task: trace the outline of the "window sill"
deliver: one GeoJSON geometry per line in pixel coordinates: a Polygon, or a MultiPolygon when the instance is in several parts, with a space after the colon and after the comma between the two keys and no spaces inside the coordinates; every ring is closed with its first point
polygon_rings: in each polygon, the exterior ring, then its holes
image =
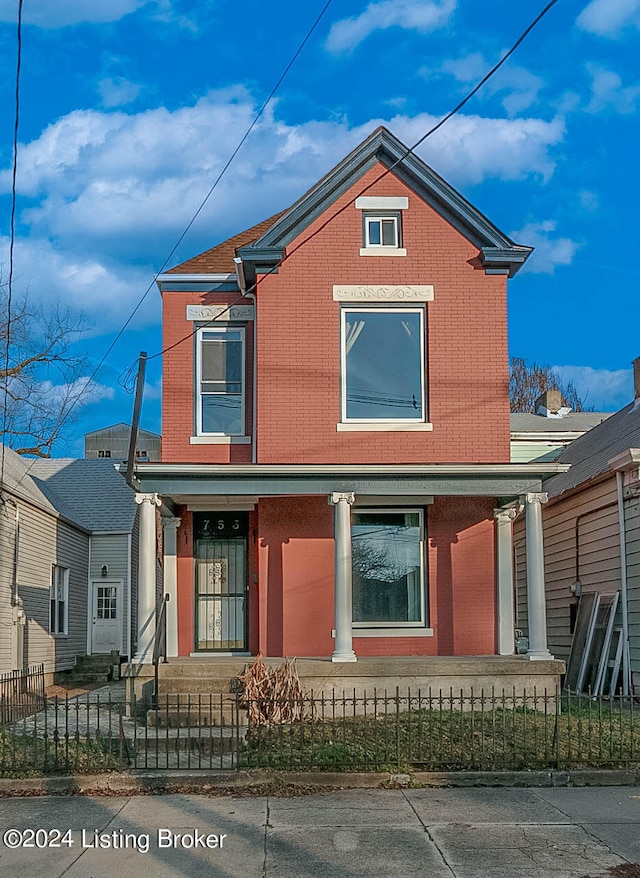
{"type": "MultiPolygon", "coordinates": [[[[433,637],[434,633],[432,628],[391,628],[358,628],[352,627],[352,638],[389,637],[433,637]]],[[[332,632],[332,638],[335,638],[335,628],[332,632]]]]}
{"type": "Polygon", "coordinates": [[[217,435],[205,436],[191,436],[188,442],[192,445],[219,445],[242,444],[251,444],[251,437],[247,436],[227,436],[217,435]]]}
{"type": "Polygon", "coordinates": [[[390,247],[378,246],[380,247],[370,247],[360,248],[359,253],[360,256],[389,257],[403,257],[407,255],[407,252],[405,248],[390,247]]]}
{"type": "Polygon", "coordinates": [[[373,421],[371,422],[343,422],[336,424],[336,428],[337,432],[433,432],[433,424],[422,422],[411,423],[401,422],[381,422],[373,421]]]}

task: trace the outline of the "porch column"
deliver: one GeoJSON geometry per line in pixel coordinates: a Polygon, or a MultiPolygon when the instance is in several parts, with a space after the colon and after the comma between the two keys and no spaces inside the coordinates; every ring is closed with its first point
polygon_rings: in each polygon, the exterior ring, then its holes
{"type": "Polygon", "coordinates": [[[549,500],[547,493],[527,493],[525,497],[526,563],[529,644],[528,657],[532,660],[545,660],[553,658],[547,647],[546,602],[544,568],[543,534],[541,505],[549,500]]]}
{"type": "Polygon", "coordinates": [[[350,493],[332,493],[329,497],[329,504],[334,506],[334,539],[335,547],[334,564],[335,638],[332,662],[357,662],[352,643],[352,558],[351,535],[351,519],[350,506],[355,502],[355,494],[350,493]]]}
{"type": "Polygon", "coordinates": [[[167,657],[178,657],[177,584],[177,529],[180,525],[182,519],[176,517],[162,518],[164,555],[163,560],[163,576],[164,594],[170,596],[166,609],[166,645],[167,657]]]}
{"type": "Polygon", "coordinates": [[[517,510],[512,508],[494,510],[496,541],[497,597],[498,655],[512,655],[514,651],[514,616],[512,523],[516,516],[517,510]]]}
{"type": "Polygon", "coordinates": [[[155,633],[156,599],[156,508],[161,502],[156,493],[136,493],[135,502],[140,505],[139,532],[138,582],[137,591],[137,647],[133,662],[144,663],[151,663],[153,655],[153,645],[155,633]]]}

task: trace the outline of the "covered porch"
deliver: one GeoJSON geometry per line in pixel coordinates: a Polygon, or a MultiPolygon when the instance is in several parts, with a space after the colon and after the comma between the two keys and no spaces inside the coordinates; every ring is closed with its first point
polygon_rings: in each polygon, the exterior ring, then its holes
{"type": "Polygon", "coordinates": [[[230,659],[244,664],[259,651],[269,656],[312,656],[318,669],[309,668],[309,680],[316,684],[339,677],[341,687],[364,687],[373,680],[415,680],[421,686],[447,678],[456,687],[510,679],[510,685],[550,673],[556,683],[563,668],[548,651],[547,644],[541,511],[543,479],[559,471],[559,464],[436,464],[380,466],[264,465],[199,465],[150,463],[137,465],[136,476],[141,511],[137,650],[131,671],[144,676],[152,659],[156,624],[156,518],[163,526],[163,591],[168,597],[166,639],[170,667],[199,660],[212,671],[230,659]],[[397,577],[406,596],[400,618],[366,621],[357,595],[354,607],[354,522],[374,521],[376,533],[419,534],[424,569],[397,577]],[[199,543],[194,524],[205,513],[214,513],[220,529],[246,528],[246,561],[243,568],[244,583],[228,596],[227,562],[205,559],[210,586],[198,585],[199,543]],[[526,516],[529,649],[526,657],[514,657],[512,522],[519,510],[526,516]],[[219,608],[210,614],[209,629],[226,625],[228,633],[215,643],[202,638],[197,606],[221,607],[236,607],[234,628],[219,608]],[[238,633],[239,607],[246,630],[238,633]]]}

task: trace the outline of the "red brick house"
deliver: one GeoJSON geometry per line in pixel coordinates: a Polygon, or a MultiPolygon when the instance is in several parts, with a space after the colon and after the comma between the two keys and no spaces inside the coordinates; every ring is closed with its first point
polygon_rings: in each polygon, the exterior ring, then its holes
{"type": "MultiPolygon", "coordinates": [[[[493,656],[513,654],[513,589],[510,558],[513,503],[526,503],[529,526],[530,658],[551,659],[546,644],[540,507],[543,478],[560,470],[557,464],[510,464],[506,284],[526,260],[532,249],[513,242],[384,128],[380,128],[287,210],[185,262],[158,278],[163,302],[163,401],[162,462],[139,464],[135,471],[148,534],[140,543],[150,547],[157,503],[165,526],[164,571],[170,657],[250,654],[312,656],[345,663],[372,656],[493,656]]],[[[139,605],[139,661],[148,660],[153,636],[152,572],[148,572],[149,597],[139,605]]]]}

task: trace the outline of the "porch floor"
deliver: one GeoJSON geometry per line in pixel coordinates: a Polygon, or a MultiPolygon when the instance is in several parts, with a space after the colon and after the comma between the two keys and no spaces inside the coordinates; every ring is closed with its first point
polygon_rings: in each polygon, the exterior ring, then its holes
{"type": "MultiPolygon", "coordinates": [[[[353,695],[395,693],[397,688],[402,695],[420,690],[426,696],[443,692],[476,696],[505,693],[510,695],[536,692],[541,695],[554,693],[565,670],[565,662],[557,660],[533,661],[524,656],[430,656],[386,657],[361,657],[355,663],[334,663],[328,658],[299,657],[294,660],[303,690],[326,696],[346,694],[353,695]]],[[[190,657],[171,658],[159,667],[159,694],[218,694],[232,692],[232,682],[253,659],[249,657],[190,657]]],[[[125,672],[138,690],[153,674],[153,667],[149,665],[136,666],[128,665],[125,672]]],[[[276,668],[284,661],[284,657],[267,657],[263,659],[269,667],[276,668]]]]}

